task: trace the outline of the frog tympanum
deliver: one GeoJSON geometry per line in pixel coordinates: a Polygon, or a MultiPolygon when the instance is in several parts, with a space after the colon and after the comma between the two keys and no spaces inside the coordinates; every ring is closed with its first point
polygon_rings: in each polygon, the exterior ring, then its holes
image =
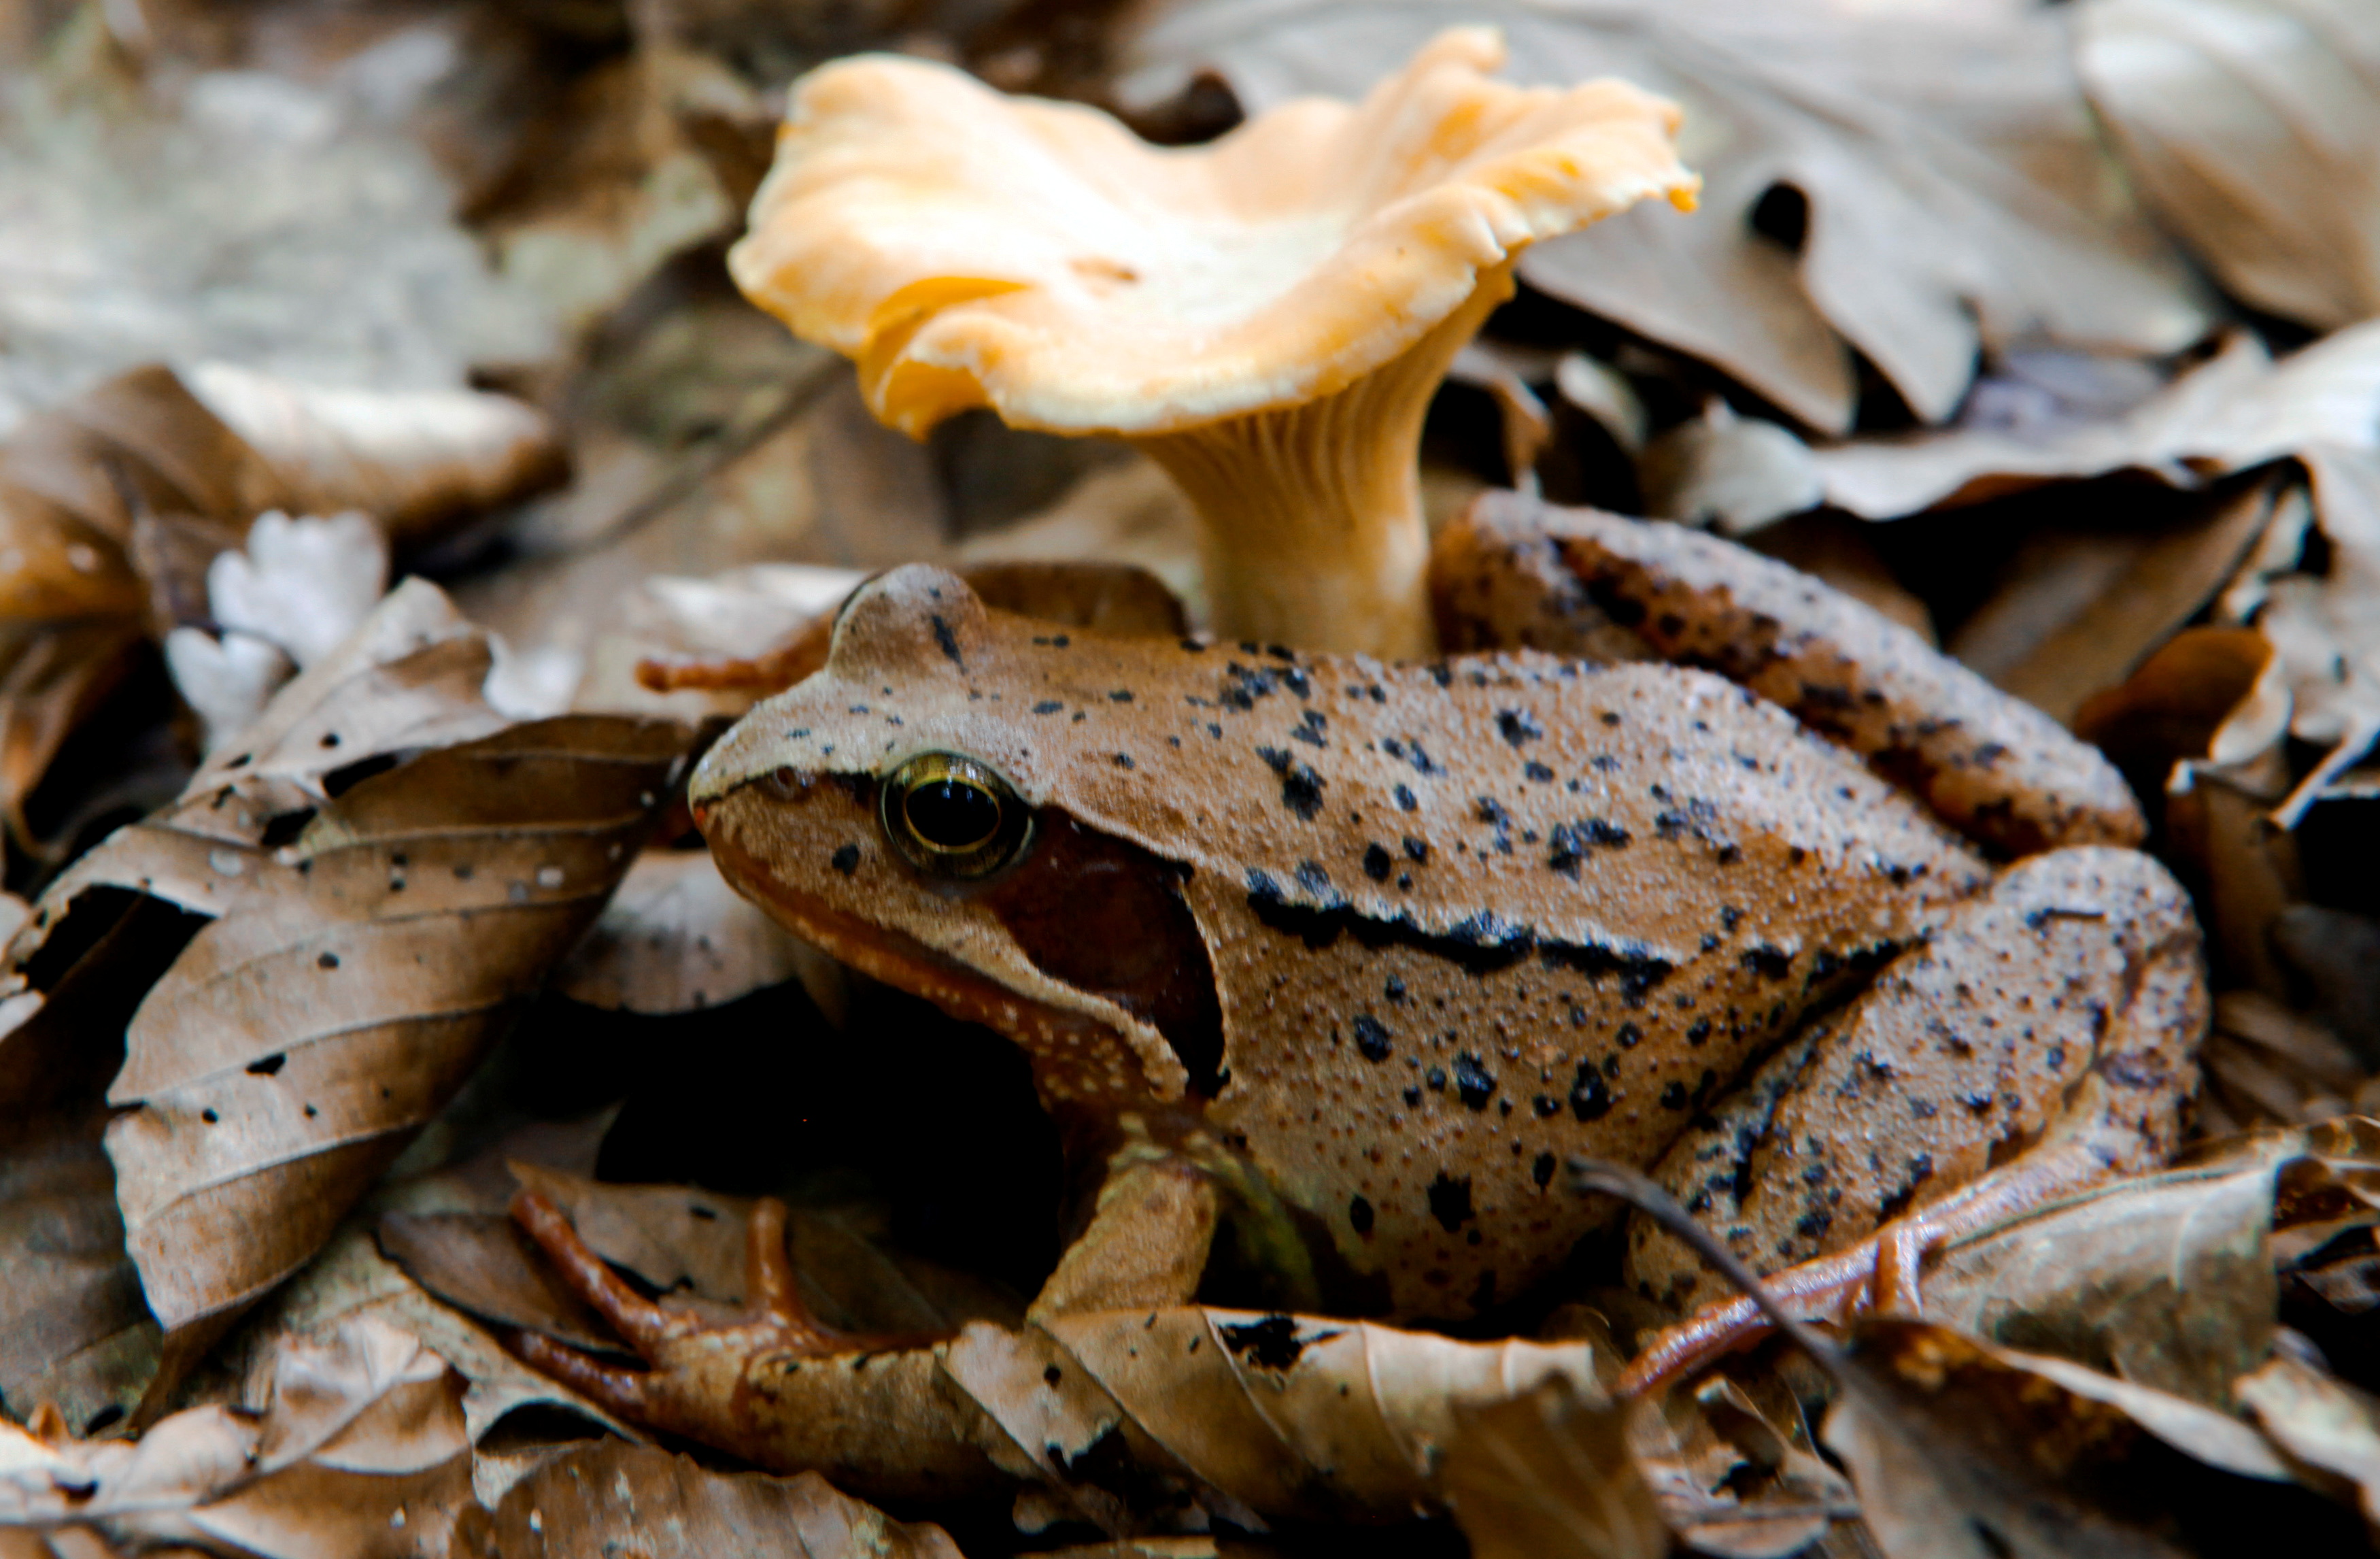
{"type": "MultiPolygon", "coordinates": [[[[1543,1280],[1613,1208],[1571,1191],[1560,1168],[1574,1153],[1645,1165],[1751,1263],[1804,1299],[1909,1301],[1918,1255],[1949,1230],[2166,1157],[2176,1141],[2206,1013],[2197,932],[2181,889],[2144,854],[2130,797],[2098,755],[1864,607],[1725,542],[1632,520],[1487,511],[1439,543],[1440,629],[1451,643],[1482,638],[1483,602],[1529,596],[1519,638],[1554,645],[1586,618],[1677,663],[1591,664],[1524,648],[1398,666],[1246,644],[1106,637],[987,610],[953,574],[916,565],[877,578],[844,607],[825,670],[757,707],[702,760],[690,800],[725,875],[789,927],[858,968],[996,1029],[1026,1051],[1043,1102],[1108,1174],[1095,1211],[1039,1300],[1042,1309],[1187,1301],[1220,1220],[1277,1277],[1286,1302],[1416,1321],[1465,1319],[1543,1280]]],[[[1646,1227],[1630,1231],[1629,1282],[1681,1309],[1720,1293],[1691,1251],[1646,1227]]],[[[1664,1356],[1671,1366],[1722,1334],[1706,1325],[1664,1356]]]]}

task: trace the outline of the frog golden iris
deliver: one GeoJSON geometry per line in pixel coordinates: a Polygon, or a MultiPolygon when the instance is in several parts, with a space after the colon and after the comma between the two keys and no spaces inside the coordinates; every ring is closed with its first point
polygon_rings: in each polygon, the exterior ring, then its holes
{"type": "Polygon", "coordinates": [[[959,753],[930,750],[905,760],[886,775],[879,786],[879,816],[884,835],[899,857],[930,878],[978,883],[1018,860],[1031,842],[1031,813],[1011,786],[988,765],[959,753]]]}

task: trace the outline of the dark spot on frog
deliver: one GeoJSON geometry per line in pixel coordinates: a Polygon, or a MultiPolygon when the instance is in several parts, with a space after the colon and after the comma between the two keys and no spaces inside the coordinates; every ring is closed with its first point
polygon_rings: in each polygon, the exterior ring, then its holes
{"type": "Polygon", "coordinates": [[[1486,1069],[1482,1058],[1472,1053],[1458,1053],[1455,1075],[1457,1092],[1463,1104],[1475,1112],[1483,1112],[1497,1088],[1497,1079],[1486,1069]]]}
{"type": "Polygon", "coordinates": [[[1457,1179],[1440,1170],[1428,1188],[1427,1199],[1430,1212],[1451,1235],[1475,1216],[1472,1201],[1472,1177],[1467,1175],[1457,1179]]]}
{"type": "Polygon", "coordinates": [[[1412,835],[1404,835],[1402,840],[1402,849],[1407,859],[1416,864],[1427,864],[1429,853],[1427,843],[1412,835]]]}
{"type": "Polygon", "coordinates": [[[1742,967],[1766,979],[1781,980],[1790,975],[1793,955],[1771,944],[1762,944],[1741,953],[1739,961],[1742,967]]]}
{"type": "Polygon", "coordinates": [[[1032,713],[1038,715],[1044,715],[1062,712],[1063,705],[1059,700],[1043,700],[1032,705],[1032,713]]]}
{"type": "Polygon", "coordinates": [[[1311,820],[1320,810],[1325,781],[1311,766],[1298,762],[1287,752],[1277,748],[1258,747],[1256,753],[1281,778],[1281,803],[1301,819],[1311,820]]]}
{"type": "Polygon", "coordinates": [[[1446,1086],[1447,1075],[1442,1067],[1431,1066],[1425,1075],[1425,1081],[1428,1088],[1434,1091],[1442,1091],[1446,1086]]]}
{"type": "Polygon", "coordinates": [[[1129,689],[1117,689],[1110,691],[1107,697],[1111,703],[1129,703],[1134,701],[1134,695],[1129,689]]]}
{"type": "Polygon", "coordinates": [[[1392,1052],[1392,1032],[1369,1013],[1356,1016],[1351,1022],[1351,1028],[1359,1054],[1368,1061],[1378,1062],[1386,1060],[1392,1052]]]}
{"type": "Polygon", "coordinates": [[[1298,1339],[1296,1320],[1287,1314],[1275,1314],[1249,1323],[1219,1326],[1217,1330],[1227,1349],[1254,1367],[1277,1372],[1288,1370],[1296,1365],[1305,1345],[1298,1339]]]}
{"type": "Polygon", "coordinates": [[[1573,1086],[1569,1096],[1569,1102],[1577,1120],[1584,1123],[1600,1119],[1611,1109],[1613,1099],[1603,1079],[1597,1072],[1595,1063],[1590,1059],[1579,1062],[1573,1086]]]}
{"type": "Polygon", "coordinates": [[[1664,1089],[1659,1101],[1663,1108],[1674,1111],[1682,1111],[1687,1107],[1691,1093],[1682,1080],[1671,1080],[1664,1089]]]}
{"type": "Polygon", "coordinates": [[[1537,783],[1550,783],[1555,777],[1554,771],[1548,766],[1541,762],[1533,761],[1524,765],[1524,774],[1530,781],[1537,783]]]}
{"type": "Polygon", "coordinates": [[[929,615],[930,625],[937,643],[942,653],[964,673],[965,664],[954,632],[942,615],[936,614],[929,615]]]}
{"type": "Polygon", "coordinates": [[[1534,1182],[1541,1189],[1547,1188],[1552,1179],[1556,1165],[1555,1156],[1548,1151],[1540,1153],[1534,1162],[1531,1172],[1534,1182]]]}
{"type": "Polygon", "coordinates": [[[832,853],[829,862],[836,871],[848,877],[855,874],[860,860],[861,851],[856,843],[846,843],[832,853]]]}
{"type": "Polygon", "coordinates": [[[1540,738],[1544,734],[1544,727],[1529,711],[1516,709],[1498,711],[1496,721],[1499,731],[1507,743],[1516,748],[1530,740],[1540,738]]]}
{"type": "Polygon", "coordinates": [[[1394,787],[1392,795],[1401,809],[1408,812],[1415,811],[1419,809],[1416,794],[1408,786],[1400,783],[1394,787]]]}
{"type": "Polygon", "coordinates": [[[1539,1118],[1548,1118],[1558,1114],[1562,1106],[1560,1101],[1550,1095],[1541,1093],[1535,1096],[1532,1101],[1533,1113],[1539,1118]]]}
{"type": "Polygon", "coordinates": [[[1375,1226],[1375,1210],[1367,1199],[1358,1193],[1351,1199],[1348,1216],[1351,1226],[1360,1236],[1369,1237],[1375,1226]]]}
{"type": "Polygon", "coordinates": [[[1318,748],[1327,747],[1327,741],[1324,734],[1327,725],[1326,717],[1318,711],[1308,710],[1304,713],[1299,725],[1293,728],[1290,734],[1292,739],[1304,742],[1318,748]]]}
{"type": "Polygon", "coordinates": [[[1366,876],[1375,882],[1386,882],[1392,872],[1392,859],[1385,847],[1376,842],[1368,843],[1362,860],[1362,867],[1366,876]]]}
{"type": "Polygon", "coordinates": [[[1418,1084],[1404,1089],[1402,1097],[1407,1106],[1416,1106],[1421,1102],[1422,1090],[1418,1084]]]}
{"type": "Polygon", "coordinates": [[[1126,753],[1119,752],[1113,755],[1113,761],[1116,766],[1128,771],[1134,770],[1136,766],[1134,759],[1126,753]]]}
{"type": "Polygon", "coordinates": [[[1630,844],[1630,834],[1602,819],[1588,818],[1574,822],[1555,824],[1548,837],[1549,869],[1576,880],[1580,862],[1596,847],[1618,849],[1630,844]]]}
{"type": "Polygon", "coordinates": [[[1387,978],[1384,986],[1384,993],[1387,999],[1392,1003],[1400,1005],[1403,1004],[1407,997],[1407,988],[1403,980],[1399,976],[1392,974],[1387,978]]]}
{"type": "Polygon", "coordinates": [[[1060,1384],[1063,1377],[1062,1369],[1054,1364],[1045,1368],[1043,1378],[1046,1384],[1053,1388],[1060,1384]]]}
{"type": "Polygon", "coordinates": [[[1632,1049],[1641,1042],[1643,1036],[1640,1027],[1633,1022],[1622,1022],[1615,1032],[1616,1041],[1621,1049],[1632,1049]]]}
{"type": "Polygon", "coordinates": [[[1621,717],[1618,713],[1606,711],[1600,713],[1598,717],[1601,723],[1607,726],[1619,726],[1621,723],[1621,717]]]}
{"type": "Polygon", "coordinates": [[[1478,821],[1495,825],[1500,828],[1509,825],[1511,818],[1505,808],[1492,797],[1484,795],[1475,798],[1475,814],[1478,821]]]}
{"type": "Polygon", "coordinates": [[[1706,1041],[1713,1030],[1712,1021],[1707,1017],[1697,1020],[1686,1029],[1686,1037],[1690,1045],[1699,1047],[1706,1041]]]}
{"type": "Polygon", "coordinates": [[[285,1053],[275,1053],[247,1065],[245,1071],[249,1075],[266,1077],[276,1075],[285,1064],[285,1053]]]}
{"type": "Polygon", "coordinates": [[[340,960],[335,953],[324,952],[318,956],[317,962],[318,968],[326,970],[336,970],[340,966],[340,960]]]}

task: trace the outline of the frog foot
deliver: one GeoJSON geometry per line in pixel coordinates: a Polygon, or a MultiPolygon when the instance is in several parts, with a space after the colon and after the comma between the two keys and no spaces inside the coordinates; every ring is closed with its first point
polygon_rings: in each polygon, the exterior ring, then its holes
{"type": "Polygon", "coordinates": [[[517,1332],[509,1341],[520,1359],[620,1417],[715,1444],[722,1443],[720,1407],[758,1359],[794,1360],[880,1354],[929,1346],[940,1337],[844,1333],[818,1321],[801,1298],[786,1243],[787,1207],[774,1197],[756,1201],[747,1226],[747,1309],[736,1319],[721,1321],[662,1306],[639,1295],[583,1241],[562,1209],[539,1192],[523,1192],[512,1203],[512,1216],[550,1261],[569,1289],[590,1304],[645,1363],[645,1369],[613,1365],[534,1332],[517,1332]]]}
{"type": "MultiPolygon", "coordinates": [[[[1850,1247],[1778,1272],[1763,1281],[1773,1301],[1798,1320],[1842,1323],[1860,1314],[1923,1316],[1922,1267],[1927,1256],[1952,1241],[1993,1226],[2109,1176],[2108,1144],[2083,1131],[2060,1141],[2046,1141],[2027,1154],[1924,1209],[1888,1224],[1850,1247]]],[[[1729,1353],[1766,1338],[1773,1324],[1748,1295],[1715,1303],[1656,1334],[1630,1361],[1614,1386],[1622,1397],[1655,1392],[1729,1353]]]]}

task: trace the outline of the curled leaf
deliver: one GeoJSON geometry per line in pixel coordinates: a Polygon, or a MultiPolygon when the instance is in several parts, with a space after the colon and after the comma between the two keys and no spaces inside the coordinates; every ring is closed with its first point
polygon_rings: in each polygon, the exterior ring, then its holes
{"type": "Polygon", "coordinates": [[[84,1533],[136,1549],[183,1544],[212,1553],[285,1559],[329,1553],[431,1559],[443,1555],[457,1512],[471,1500],[469,1448],[460,1407],[461,1382],[440,1358],[401,1331],[368,1317],[340,1326],[322,1344],[290,1341],[273,1358],[265,1398],[253,1414],[200,1407],[162,1419],[138,1441],[83,1441],[34,1433],[0,1421],[0,1536],[84,1533]]]}
{"type": "Polygon", "coordinates": [[[653,1448],[607,1442],[575,1448],[547,1461],[512,1486],[492,1512],[475,1506],[456,1524],[453,1552],[456,1559],[522,1559],[629,1552],[658,1559],[962,1559],[958,1548],[939,1526],[899,1522],[838,1491],[814,1472],[784,1478],[711,1471],[686,1456],[653,1448]]]}

